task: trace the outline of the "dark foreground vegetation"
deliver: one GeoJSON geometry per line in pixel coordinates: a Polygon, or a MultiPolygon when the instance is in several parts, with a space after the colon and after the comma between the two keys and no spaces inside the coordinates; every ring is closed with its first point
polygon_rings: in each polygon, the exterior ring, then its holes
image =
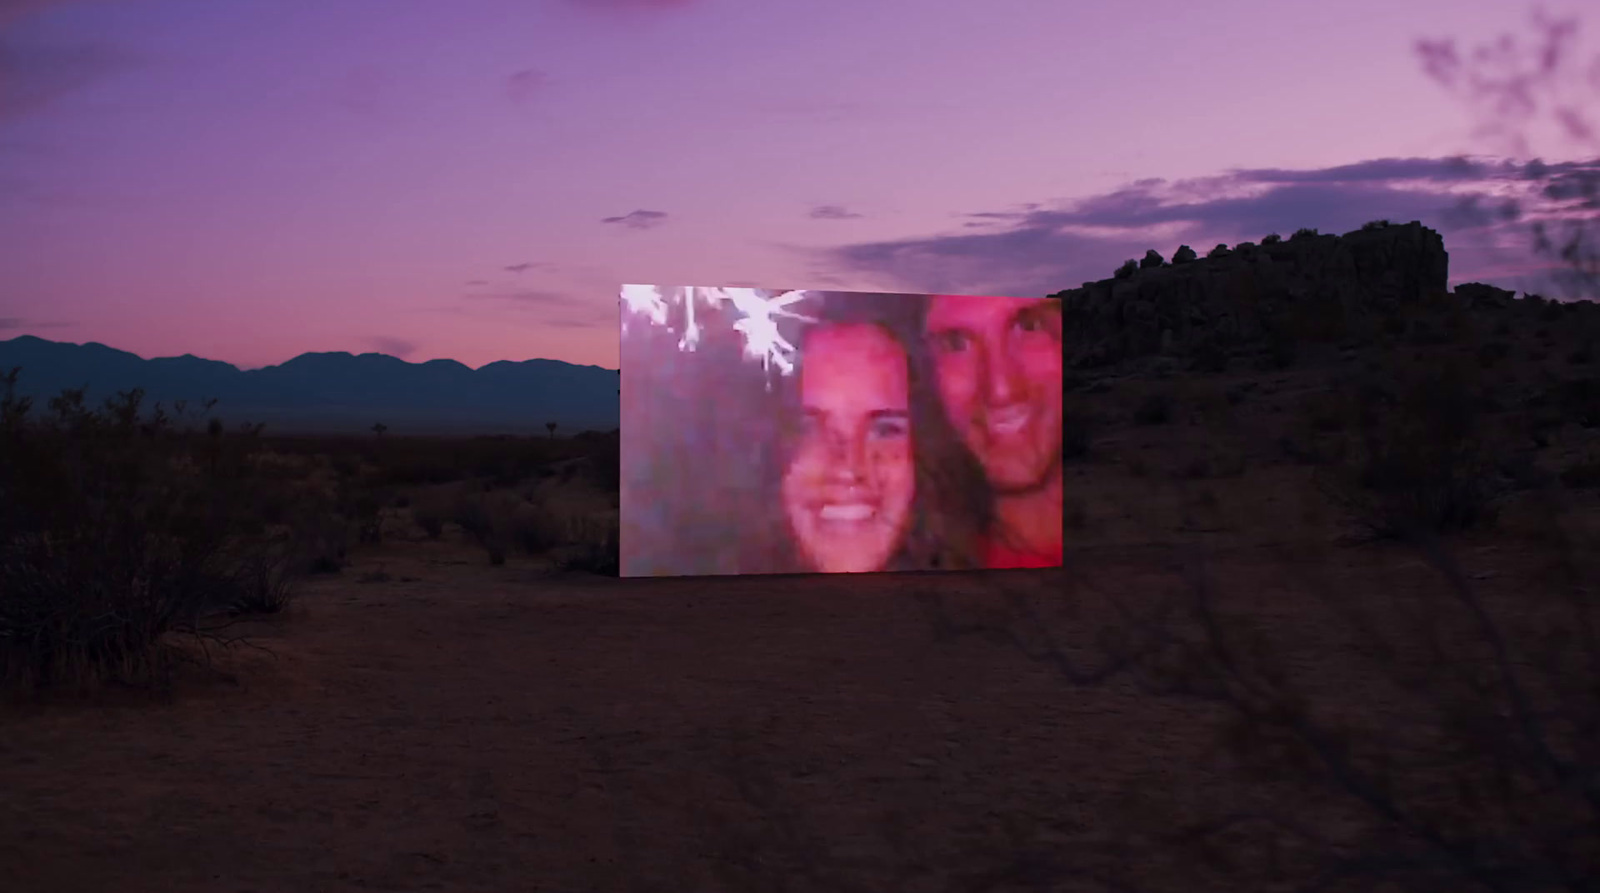
{"type": "MultiPolygon", "coordinates": [[[[1102,558],[1080,558],[1058,577],[996,575],[960,589],[921,577],[915,606],[950,658],[981,674],[972,646],[999,645],[989,663],[1011,661],[1055,676],[1054,704],[1140,711],[1142,726],[1115,730],[1129,744],[1161,737],[1154,715],[1205,730],[1121,771],[1127,789],[1085,821],[1069,792],[1117,757],[1086,755],[1057,781],[975,812],[999,824],[980,852],[928,852],[911,831],[920,809],[894,812],[872,860],[857,859],[800,803],[823,763],[787,764],[768,753],[784,742],[755,733],[742,753],[705,753],[742,800],[730,817],[706,819],[723,890],[1600,890],[1600,624],[1595,585],[1600,419],[1594,311],[1523,298],[1477,312],[1446,304],[1413,308],[1366,342],[1308,325],[1271,331],[1266,363],[1245,347],[1210,344],[1068,373],[1066,523],[1082,556],[1109,540],[1145,549],[1141,574],[1171,568],[1179,585],[1163,594],[1125,578],[1094,587],[1102,558]],[[1218,567],[1230,551],[1322,553],[1335,576],[1277,590],[1218,567]],[[1431,582],[1361,570],[1399,562],[1423,565],[1431,582]],[[1167,521],[1132,512],[1170,501],[1167,521]],[[1322,522],[1292,520],[1285,501],[1322,522]]],[[[111,684],[161,688],[179,660],[201,660],[253,615],[286,611],[308,579],[336,580],[357,556],[433,542],[469,545],[480,564],[616,570],[616,435],[450,440],[286,437],[175,410],[143,412],[137,391],[92,410],[71,392],[35,409],[7,390],[0,412],[0,652],[8,692],[38,696],[111,684]]],[[[534,681],[521,644],[494,645],[492,623],[458,630],[508,675],[505,692],[415,690],[438,711],[557,686],[592,659],[620,667],[606,686],[644,686],[666,671],[597,651],[534,681]]],[[[717,628],[674,685],[708,685],[697,669],[771,629],[717,628]]],[[[720,672],[777,691],[852,655],[818,656],[830,643],[808,638],[800,677],[746,679],[757,658],[720,672]]],[[[629,645],[671,659],[691,620],[681,613],[629,645]]],[[[594,693],[610,717],[651,710],[656,695],[594,693]]],[[[974,704],[1008,696],[1003,680],[958,695],[974,704]]],[[[404,663],[459,646],[423,637],[404,663]]],[[[899,640],[882,660],[916,663],[918,650],[899,640]]],[[[649,625],[614,613],[615,636],[649,625]]],[[[735,707],[696,722],[734,724],[735,707]]],[[[388,582],[381,568],[353,582],[388,582]]],[[[485,617],[519,617],[498,603],[485,617]]]]}
{"type": "Polygon", "coordinates": [[[231,429],[206,408],[144,406],[140,390],[124,392],[99,407],[85,406],[82,391],[67,391],[40,408],[14,394],[19,368],[0,380],[0,679],[7,695],[90,690],[105,686],[164,687],[176,662],[205,659],[208,647],[240,643],[230,632],[232,617],[284,612],[294,600],[297,584],[310,575],[341,572],[353,548],[382,544],[386,529],[414,519],[437,538],[452,523],[480,542],[493,563],[503,563],[509,548],[551,558],[561,568],[616,572],[616,520],[562,504],[563,484],[579,478],[601,493],[616,491],[617,436],[586,433],[575,438],[401,439],[377,434],[367,438],[276,437],[247,422],[231,429]]]}

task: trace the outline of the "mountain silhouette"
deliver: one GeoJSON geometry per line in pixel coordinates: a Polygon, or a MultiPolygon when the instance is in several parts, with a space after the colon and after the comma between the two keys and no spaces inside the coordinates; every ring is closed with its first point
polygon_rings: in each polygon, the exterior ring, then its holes
{"type": "Polygon", "coordinates": [[[180,399],[195,409],[212,397],[218,401],[210,413],[227,423],[262,422],[278,433],[349,433],[365,431],[380,421],[396,434],[547,434],[546,423],[555,421],[563,431],[610,430],[620,426],[617,370],[544,359],[494,362],[475,370],[451,359],[412,363],[385,354],[335,352],[302,354],[282,364],[251,370],[190,355],[148,359],[98,343],[73,344],[24,335],[0,343],[0,374],[19,365],[18,395],[32,397],[38,410],[65,389],[84,387],[88,404],[97,405],[118,392],[142,387],[147,408],[159,400],[168,411],[180,399]]]}

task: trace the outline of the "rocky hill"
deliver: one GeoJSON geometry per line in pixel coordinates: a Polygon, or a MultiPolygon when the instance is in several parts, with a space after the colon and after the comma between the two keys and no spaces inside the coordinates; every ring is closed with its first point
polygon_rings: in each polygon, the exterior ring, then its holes
{"type": "Polygon", "coordinates": [[[1435,306],[1448,296],[1448,256],[1441,235],[1417,222],[1399,225],[1376,224],[1339,236],[1302,232],[1287,240],[1215,249],[1208,257],[1166,263],[1152,254],[1143,265],[1126,267],[1116,276],[1052,295],[1064,302],[1067,359],[1070,366],[1088,368],[1160,353],[1184,357],[1262,352],[1279,336],[1300,341],[1330,341],[1371,336],[1415,308],[1435,306]]]}

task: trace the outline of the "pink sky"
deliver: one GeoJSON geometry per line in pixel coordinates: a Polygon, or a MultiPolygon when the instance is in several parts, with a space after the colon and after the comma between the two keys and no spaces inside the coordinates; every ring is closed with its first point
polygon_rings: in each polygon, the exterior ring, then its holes
{"type": "MultiPolygon", "coordinates": [[[[1334,5],[1240,1],[1085,4],[1049,0],[457,0],[448,4],[376,0],[0,0],[0,334],[107,343],[148,357],[192,353],[253,368],[312,350],[384,351],[415,361],[447,357],[469,364],[540,357],[616,366],[616,286],[622,282],[839,287],[1065,288],[1110,270],[1138,243],[1169,253],[1181,236],[1201,247],[1264,235],[1213,219],[1202,229],[1153,225],[1101,244],[1084,219],[1066,249],[1083,255],[1009,277],[1000,255],[968,255],[956,274],[918,268],[929,243],[984,233],[967,215],[1065,207],[1156,177],[1169,183],[1268,169],[1316,170],[1389,158],[1434,158],[1479,150],[1466,108],[1425,77],[1412,45],[1420,37],[1452,37],[1469,44],[1524,27],[1526,11],[1495,0],[1352,0],[1334,5]]],[[[1322,190],[1273,228],[1354,226],[1387,210],[1341,207],[1322,190]]],[[[1449,234],[1453,273],[1470,266],[1449,234]]]]}

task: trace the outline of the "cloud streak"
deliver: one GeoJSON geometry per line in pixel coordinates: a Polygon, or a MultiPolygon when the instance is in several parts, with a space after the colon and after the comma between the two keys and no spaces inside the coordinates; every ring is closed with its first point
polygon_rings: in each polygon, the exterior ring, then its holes
{"type": "Polygon", "coordinates": [[[536,68],[526,68],[513,73],[506,78],[505,89],[507,97],[515,104],[525,104],[535,98],[549,82],[548,73],[536,68]]]}
{"type": "Polygon", "coordinates": [[[1254,241],[1273,231],[1286,236],[1302,226],[1337,233],[1355,229],[1370,220],[1419,221],[1443,233],[1452,255],[1452,277],[1458,282],[1487,270],[1515,269],[1540,278],[1540,265],[1528,259],[1528,225],[1535,220],[1594,208],[1600,200],[1592,191],[1600,160],[1591,163],[1529,164],[1461,158],[1386,158],[1311,170],[1247,169],[1190,181],[1138,180],[1106,193],[1069,202],[963,214],[962,232],[845,245],[823,251],[817,261],[824,269],[848,281],[873,280],[873,287],[979,293],[1042,294],[1107,277],[1124,260],[1153,248],[1168,256],[1180,244],[1188,244],[1203,253],[1215,244],[1254,241]]]}
{"type": "Polygon", "coordinates": [[[471,294],[464,297],[475,303],[495,302],[513,311],[534,318],[539,325],[560,328],[595,328],[617,325],[616,311],[613,303],[547,289],[518,289],[509,291],[471,294]]]}
{"type": "Polygon", "coordinates": [[[386,336],[371,336],[366,339],[366,343],[374,347],[383,353],[402,359],[406,358],[413,354],[419,349],[420,345],[413,341],[405,339],[386,336]]]}
{"type": "Polygon", "coordinates": [[[582,8],[600,11],[623,12],[667,12],[688,9],[698,4],[699,0],[568,0],[569,4],[582,8]]]}
{"type": "Polygon", "coordinates": [[[840,205],[820,205],[815,207],[808,213],[812,219],[829,220],[860,219],[863,215],[851,211],[840,205]]]}
{"type": "Polygon", "coordinates": [[[633,211],[626,215],[603,218],[601,222],[606,224],[619,225],[629,228],[641,230],[653,228],[664,223],[669,215],[665,212],[641,209],[633,211]]]}

